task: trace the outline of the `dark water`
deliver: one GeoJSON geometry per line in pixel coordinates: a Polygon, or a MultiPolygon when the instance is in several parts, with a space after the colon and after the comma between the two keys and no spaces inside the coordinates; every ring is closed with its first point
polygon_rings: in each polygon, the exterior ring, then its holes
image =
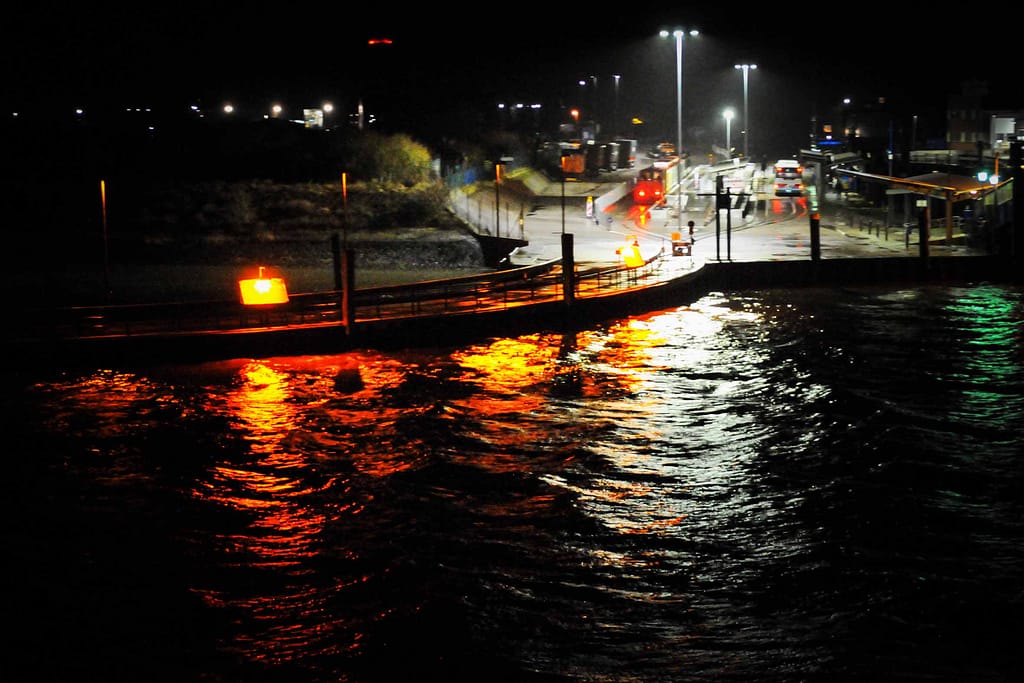
{"type": "Polygon", "coordinates": [[[452,349],[268,359],[51,376],[8,379],[5,520],[5,681],[563,681],[567,682],[854,681],[1018,681],[1024,669],[1024,289],[974,286],[711,294],[692,305],[571,334],[537,334],[452,349]]]}

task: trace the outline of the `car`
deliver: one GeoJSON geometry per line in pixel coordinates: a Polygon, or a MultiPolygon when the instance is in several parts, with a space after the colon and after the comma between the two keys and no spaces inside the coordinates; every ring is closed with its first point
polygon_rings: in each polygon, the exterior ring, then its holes
{"type": "Polygon", "coordinates": [[[654,147],[648,155],[652,158],[666,158],[675,157],[677,154],[675,144],[670,142],[661,142],[654,147]]]}
{"type": "Polygon", "coordinates": [[[799,161],[792,159],[780,159],[775,163],[774,195],[780,197],[803,196],[805,188],[803,180],[803,169],[799,161]]]}

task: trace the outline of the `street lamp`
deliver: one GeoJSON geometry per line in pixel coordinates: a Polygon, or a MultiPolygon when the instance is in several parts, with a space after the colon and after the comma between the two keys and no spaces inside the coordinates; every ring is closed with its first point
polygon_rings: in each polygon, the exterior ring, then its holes
{"type": "Polygon", "coordinates": [[[500,190],[502,165],[500,162],[495,164],[495,217],[496,221],[495,226],[495,236],[500,238],[500,190]]]}
{"type": "Polygon", "coordinates": [[[564,241],[565,229],[565,208],[566,204],[565,195],[565,176],[566,156],[563,151],[560,155],[560,169],[561,191],[561,233],[564,241]]]}
{"type": "MultiPolygon", "coordinates": [[[[582,106],[587,105],[587,97],[586,86],[587,82],[585,79],[581,79],[577,82],[580,87],[579,96],[579,100],[582,106]]],[[[574,117],[574,118],[579,129],[580,112],[579,107],[570,112],[574,117]]],[[[577,135],[582,139],[582,135],[581,133],[577,135]]]]}
{"type": "Polygon", "coordinates": [[[614,102],[613,121],[612,131],[613,135],[618,136],[619,132],[619,87],[621,76],[620,74],[613,74],[614,84],[614,94],[615,98],[614,102]]]}
{"type": "Polygon", "coordinates": [[[744,155],[749,162],[749,130],[750,126],[748,104],[748,85],[749,71],[758,69],[756,64],[737,64],[733,67],[743,71],[743,88],[744,110],[743,130],[744,138],[744,155]]]}
{"type": "Polygon", "coordinates": [[[732,108],[728,108],[723,111],[723,117],[726,123],[726,147],[727,155],[730,160],[732,159],[731,140],[731,121],[734,117],[735,114],[732,108]]]}
{"type": "MultiPolygon", "coordinates": [[[[676,143],[677,165],[677,210],[678,228],[681,233],[682,217],[682,167],[683,163],[682,150],[682,122],[683,44],[686,31],[682,29],[675,29],[674,31],[660,30],[660,37],[665,38],[670,35],[675,37],[677,81],[677,136],[676,143]]],[[[691,30],[687,32],[692,36],[700,35],[697,30],[691,30]]]]}

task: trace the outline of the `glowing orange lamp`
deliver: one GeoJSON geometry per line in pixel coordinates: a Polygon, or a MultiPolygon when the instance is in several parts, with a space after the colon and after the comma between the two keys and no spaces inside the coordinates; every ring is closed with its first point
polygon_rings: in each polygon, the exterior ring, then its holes
{"type": "Polygon", "coordinates": [[[625,247],[620,248],[619,252],[623,259],[624,263],[627,267],[634,268],[644,265],[644,259],[640,251],[639,243],[635,236],[629,235],[627,237],[625,247]]]}
{"type": "Polygon", "coordinates": [[[260,265],[257,279],[239,279],[239,287],[242,305],[263,305],[287,303],[289,299],[285,282],[282,278],[269,278],[264,275],[265,268],[260,265]]]}

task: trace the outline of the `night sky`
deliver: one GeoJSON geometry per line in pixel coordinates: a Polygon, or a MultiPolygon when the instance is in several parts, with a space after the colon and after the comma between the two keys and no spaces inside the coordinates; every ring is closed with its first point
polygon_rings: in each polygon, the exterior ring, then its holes
{"type": "Polygon", "coordinates": [[[60,3],[17,3],[5,16],[2,45],[9,107],[20,112],[111,106],[199,106],[216,110],[226,100],[256,112],[280,100],[296,111],[330,100],[346,111],[361,100],[400,127],[442,131],[455,130],[504,101],[540,102],[552,111],[578,105],[621,120],[641,116],[650,135],[671,136],[675,129],[676,88],[674,42],[656,37],[659,28],[698,27],[702,36],[686,39],[684,54],[684,120],[687,126],[721,126],[724,107],[743,108],[742,75],[732,65],[752,61],[760,68],[751,74],[749,98],[754,134],[785,150],[802,143],[812,115],[832,109],[842,97],[888,99],[899,106],[923,112],[945,107],[946,96],[965,78],[988,79],[996,91],[1007,90],[1007,107],[1023,107],[1022,95],[1000,85],[1000,74],[1010,70],[1012,35],[986,32],[979,20],[921,16],[910,21],[893,13],[893,3],[860,3],[825,10],[798,4],[784,17],[737,3],[679,5],[678,11],[645,9],[627,3],[616,13],[579,3],[478,5],[474,10],[436,5],[407,12],[395,4],[354,7],[347,3],[60,3]],[[391,38],[392,46],[368,47],[368,38],[391,38]],[[621,74],[617,91],[611,74],[621,74]]]}

